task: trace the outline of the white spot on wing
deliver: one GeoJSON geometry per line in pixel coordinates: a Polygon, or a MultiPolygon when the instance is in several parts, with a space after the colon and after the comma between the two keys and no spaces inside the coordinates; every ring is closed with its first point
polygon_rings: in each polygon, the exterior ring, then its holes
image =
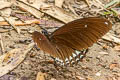
{"type": "Polygon", "coordinates": [[[42,40],[40,37],[39,40],[42,40]]]}
{"type": "Polygon", "coordinates": [[[104,22],[104,24],[108,25],[108,22],[104,22]]]}
{"type": "Polygon", "coordinates": [[[85,25],[85,28],[89,27],[87,26],[89,25],[85,25]]]}

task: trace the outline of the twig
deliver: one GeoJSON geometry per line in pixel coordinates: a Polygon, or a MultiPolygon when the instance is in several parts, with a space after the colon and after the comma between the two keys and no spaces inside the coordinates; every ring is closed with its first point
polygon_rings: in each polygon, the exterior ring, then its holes
{"type": "Polygon", "coordinates": [[[85,1],[90,8],[90,5],[89,0],[85,0],[85,1]]]}
{"type": "MultiPolygon", "coordinates": [[[[59,27],[63,25],[64,24],[56,22],[43,20],[33,19],[35,20],[25,20],[24,22],[20,21],[14,21],[14,23],[13,24],[18,27],[19,26],[24,26],[34,24],[45,25],[44,27],[59,27]],[[45,24],[45,23],[46,23],[47,24],[45,24]]],[[[10,24],[8,22],[4,21],[0,21],[0,27],[5,26],[10,26],[10,24]]]]}
{"type": "Polygon", "coordinates": [[[120,44],[120,39],[113,36],[109,33],[110,34],[106,34],[106,35],[102,37],[102,39],[112,42],[117,43],[115,44],[120,44]]]}
{"type": "MultiPolygon", "coordinates": [[[[40,21],[38,20],[28,20],[23,22],[21,21],[16,21],[12,24],[15,26],[22,26],[34,24],[40,24],[40,21]]],[[[0,21],[0,26],[9,26],[10,24],[8,22],[4,21],[0,21]]]]}
{"type": "Polygon", "coordinates": [[[2,36],[0,34],[0,43],[2,51],[3,54],[5,51],[3,43],[2,36]]]}
{"type": "Polygon", "coordinates": [[[116,4],[120,3],[120,1],[118,0],[114,0],[104,6],[104,8],[107,8],[115,4],[116,4]]]}
{"type": "Polygon", "coordinates": [[[9,16],[9,18],[5,17],[3,17],[5,20],[6,21],[16,30],[16,33],[17,31],[20,35],[20,30],[17,28],[16,27],[13,22],[13,18],[12,20],[9,16]]]}
{"type": "Polygon", "coordinates": [[[8,30],[0,30],[0,33],[8,32],[12,30],[12,29],[8,30]]]}

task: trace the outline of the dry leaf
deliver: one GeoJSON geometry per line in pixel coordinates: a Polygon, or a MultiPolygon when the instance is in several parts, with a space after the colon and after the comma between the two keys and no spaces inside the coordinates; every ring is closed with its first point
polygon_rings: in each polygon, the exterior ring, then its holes
{"type": "Polygon", "coordinates": [[[19,65],[25,58],[28,52],[33,48],[34,44],[35,43],[33,43],[29,44],[27,47],[16,49],[14,49],[5,54],[1,56],[0,57],[0,77],[6,74],[11,71],[19,65]]]}
{"type": "Polygon", "coordinates": [[[2,10],[1,11],[1,15],[6,17],[10,17],[12,11],[11,8],[7,8],[2,10]]]}
{"type": "Polygon", "coordinates": [[[116,46],[113,48],[115,51],[120,51],[120,45],[116,46]]]}
{"type": "Polygon", "coordinates": [[[5,21],[3,17],[0,17],[0,21],[5,21]]]}
{"type": "Polygon", "coordinates": [[[24,2],[24,3],[33,7],[39,10],[40,8],[45,7],[43,8],[48,7],[52,6],[50,5],[49,5],[43,2],[47,1],[45,0],[34,0],[36,1],[32,4],[28,4],[27,1],[28,0],[19,0],[19,2],[24,2]],[[38,3],[39,3],[39,4],[38,5],[38,3]]]}
{"type": "Polygon", "coordinates": [[[95,80],[93,78],[89,77],[87,77],[87,80],[95,80]]]}
{"type": "Polygon", "coordinates": [[[101,72],[98,72],[94,75],[98,76],[101,76],[101,72]]]}
{"type": "Polygon", "coordinates": [[[64,0],[55,0],[55,6],[62,8],[62,7],[64,0]]]}
{"type": "Polygon", "coordinates": [[[120,80],[120,77],[117,77],[117,80],[120,80]]]}
{"type": "MultiPolygon", "coordinates": [[[[27,20],[23,22],[21,21],[14,21],[13,25],[18,26],[23,26],[33,24],[40,24],[40,21],[35,19],[36,20],[27,20]]],[[[1,21],[0,22],[0,26],[8,26],[11,25],[7,23],[9,22],[1,21]]]]}
{"type": "Polygon", "coordinates": [[[102,45],[103,49],[107,50],[109,47],[108,45],[104,44],[102,45]]]}
{"type": "Polygon", "coordinates": [[[42,13],[38,10],[36,8],[32,7],[28,4],[25,4],[25,3],[21,1],[17,1],[17,4],[14,4],[17,6],[23,10],[24,10],[30,13],[36,17],[37,18],[41,18],[43,15],[43,13],[42,13]]]}
{"type": "Polygon", "coordinates": [[[52,7],[46,10],[42,10],[42,12],[43,12],[61,21],[65,23],[71,22],[72,21],[78,18],[79,17],[77,17],[74,15],[67,12],[62,9],[56,7],[52,7]]]}
{"type": "MultiPolygon", "coordinates": [[[[4,45],[1,33],[0,36],[0,46],[3,54],[5,51],[4,45]]],[[[0,55],[1,55],[1,54],[0,53],[0,55]]]]}
{"type": "Polygon", "coordinates": [[[20,33],[20,29],[14,25],[14,19],[11,17],[4,17],[5,20],[15,29],[18,33],[19,35],[20,33]]]}
{"type": "Polygon", "coordinates": [[[36,0],[27,0],[28,3],[33,4],[35,1],[36,0]]]}
{"type": "Polygon", "coordinates": [[[90,5],[89,0],[85,0],[85,1],[90,8],[90,5]]]}
{"type": "Polygon", "coordinates": [[[99,54],[107,55],[109,53],[105,52],[99,52],[99,54]]]}
{"type": "MultiPolygon", "coordinates": [[[[35,0],[37,1],[33,4],[30,4],[31,6],[37,9],[40,9],[41,12],[46,13],[46,14],[51,16],[65,23],[67,23],[74,20],[80,18],[78,17],[73,14],[71,14],[65,11],[64,10],[57,7],[52,6],[42,2],[38,1],[40,0],[35,0]],[[36,2],[39,2],[39,4],[37,3],[36,5],[36,2]],[[46,8],[47,8],[47,9],[46,10],[46,8]]],[[[25,0],[20,0],[20,2],[18,1],[19,4],[23,4],[26,6],[28,6],[27,3],[24,4],[22,1],[27,1],[25,0]]],[[[22,5],[18,5],[18,6],[23,7],[22,5]]]]}
{"type": "Polygon", "coordinates": [[[109,68],[112,69],[118,66],[118,64],[117,63],[113,63],[109,65],[109,68]]]}
{"type": "Polygon", "coordinates": [[[80,76],[76,76],[77,79],[80,80],[84,80],[86,79],[80,76]]]}
{"type": "Polygon", "coordinates": [[[36,79],[37,80],[45,80],[45,78],[46,74],[41,72],[38,72],[36,79]]]}
{"type": "Polygon", "coordinates": [[[51,80],[57,80],[55,78],[51,78],[51,80]]]}
{"type": "Polygon", "coordinates": [[[101,38],[115,43],[120,44],[120,39],[116,37],[115,37],[109,33],[106,34],[106,35],[101,38]]]}
{"type": "Polygon", "coordinates": [[[11,7],[12,3],[8,2],[6,2],[0,1],[0,9],[7,8],[7,7],[11,7]]]}

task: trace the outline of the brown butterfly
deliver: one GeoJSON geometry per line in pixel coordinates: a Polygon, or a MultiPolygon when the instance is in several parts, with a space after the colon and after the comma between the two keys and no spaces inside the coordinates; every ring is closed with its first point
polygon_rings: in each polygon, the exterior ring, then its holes
{"type": "Polygon", "coordinates": [[[100,38],[112,28],[112,25],[107,19],[95,17],[87,17],[89,18],[84,18],[76,20],[75,20],[64,25],[60,28],[55,31],[51,34],[50,35],[46,32],[48,31],[44,31],[44,34],[37,32],[38,31],[33,32],[32,37],[34,41],[40,49],[46,53],[50,54],[53,57],[57,59],[55,60],[62,60],[64,64],[68,63],[71,64],[80,60],[84,57],[87,51],[88,47],[92,46],[96,41],[100,38]]]}

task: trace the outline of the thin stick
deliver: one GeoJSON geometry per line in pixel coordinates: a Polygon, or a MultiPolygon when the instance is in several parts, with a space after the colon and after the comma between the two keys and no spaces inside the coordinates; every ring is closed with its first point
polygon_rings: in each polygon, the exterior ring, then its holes
{"type": "MultiPolygon", "coordinates": [[[[38,20],[28,20],[24,22],[18,21],[14,21],[14,25],[17,26],[24,26],[34,24],[40,24],[40,21],[38,20]]],[[[8,22],[4,21],[0,21],[0,26],[10,26],[10,24],[8,22]]]]}
{"type": "Polygon", "coordinates": [[[16,27],[14,24],[12,19],[11,18],[3,17],[12,27],[16,30],[16,32],[20,33],[19,29],[17,28],[16,27]]]}
{"type": "Polygon", "coordinates": [[[114,0],[104,6],[104,8],[107,8],[115,4],[119,4],[120,2],[119,0],[114,0]]]}
{"type": "Polygon", "coordinates": [[[85,1],[90,8],[90,4],[88,0],[85,0],[85,1]]]}
{"type": "Polygon", "coordinates": [[[120,44],[120,39],[116,37],[115,37],[109,33],[110,34],[107,34],[101,38],[107,41],[117,43],[115,44],[120,44]]]}
{"type": "Polygon", "coordinates": [[[0,42],[2,53],[2,55],[5,51],[3,43],[2,36],[0,34],[0,42]]]}

